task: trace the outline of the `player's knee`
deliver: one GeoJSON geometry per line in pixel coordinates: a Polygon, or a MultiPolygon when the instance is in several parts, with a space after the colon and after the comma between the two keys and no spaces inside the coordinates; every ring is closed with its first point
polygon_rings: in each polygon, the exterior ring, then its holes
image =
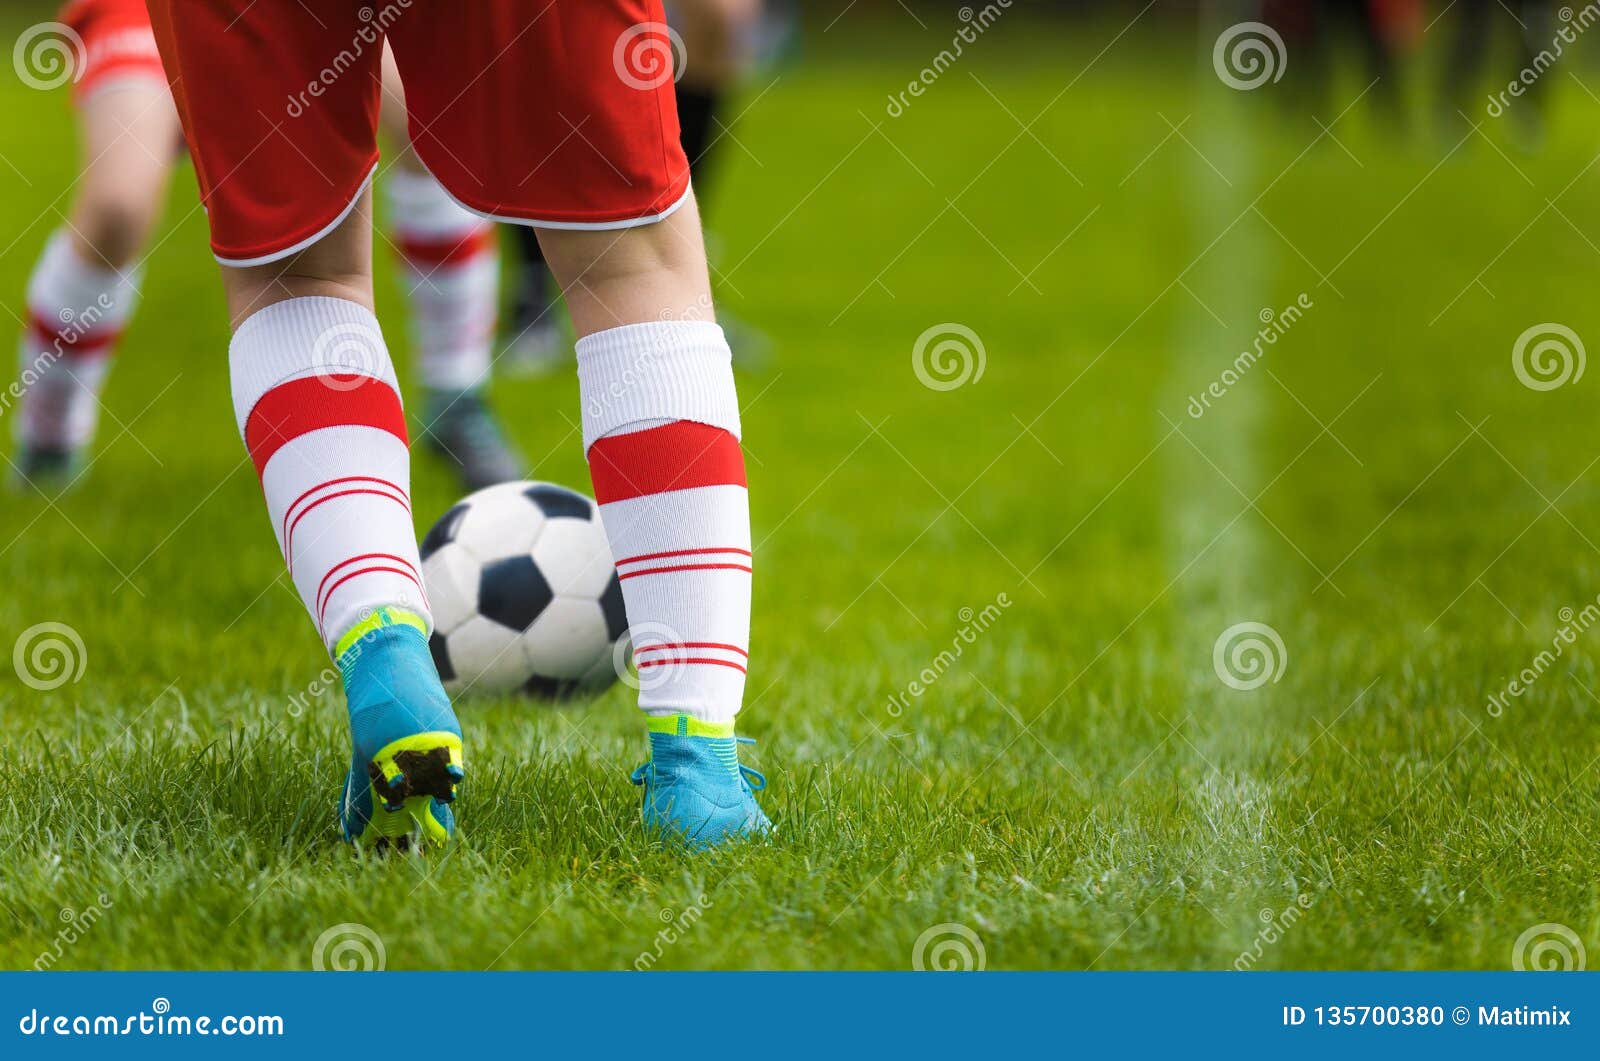
{"type": "Polygon", "coordinates": [[[153,220],[153,211],[149,204],[138,201],[132,196],[111,195],[99,198],[85,205],[74,225],[87,250],[110,266],[119,268],[131,263],[141,250],[153,220]]]}
{"type": "Polygon", "coordinates": [[[698,27],[731,41],[753,24],[760,14],[760,0],[696,0],[683,5],[684,16],[698,27]]]}

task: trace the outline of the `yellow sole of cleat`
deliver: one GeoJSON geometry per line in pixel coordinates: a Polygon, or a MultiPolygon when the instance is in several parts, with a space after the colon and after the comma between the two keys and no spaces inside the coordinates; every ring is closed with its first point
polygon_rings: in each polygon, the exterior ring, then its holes
{"type": "Polygon", "coordinates": [[[372,817],[359,839],[362,843],[393,844],[404,849],[411,840],[423,844],[444,844],[450,836],[432,814],[431,801],[435,799],[448,805],[454,801],[465,772],[461,738],[450,732],[429,732],[409,736],[385,746],[367,765],[371,785],[372,817]]]}

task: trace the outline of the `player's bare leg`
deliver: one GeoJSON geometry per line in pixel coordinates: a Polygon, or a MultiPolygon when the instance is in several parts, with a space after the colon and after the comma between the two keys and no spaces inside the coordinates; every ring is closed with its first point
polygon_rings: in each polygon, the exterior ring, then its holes
{"type": "Polygon", "coordinates": [[[137,303],[142,256],[161,213],[182,134],[166,82],[151,76],[123,80],[88,93],[76,103],[83,164],[64,223],[52,234],[34,270],[27,293],[27,327],[20,347],[21,379],[25,389],[16,423],[18,450],[13,466],[13,482],[48,490],[71,484],[98,427],[102,391],[120,334],[137,303]]]}
{"type": "Polygon", "coordinates": [[[420,411],[421,441],[451,466],[468,490],[522,477],[523,463],[502,432],[487,403],[499,291],[499,257],[494,224],[460,207],[431,175],[410,147],[402,85],[391,53],[384,52],[381,126],[393,157],[380,179],[388,207],[388,242],[400,260],[417,375],[423,398],[420,411]]]}
{"type": "Polygon", "coordinates": [[[640,706],[648,716],[652,758],[633,775],[645,787],[644,818],[647,829],[698,848],[771,829],[753,795],[765,780],[738,762],[734,723],[742,702],[748,659],[752,553],[738,407],[728,345],[714,318],[697,207],[692,196],[664,220],[619,231],[539,231],[545,253],[567,299],[576,330],[584,441],[601,516],[618,567],[640,681],[640,706]]]}

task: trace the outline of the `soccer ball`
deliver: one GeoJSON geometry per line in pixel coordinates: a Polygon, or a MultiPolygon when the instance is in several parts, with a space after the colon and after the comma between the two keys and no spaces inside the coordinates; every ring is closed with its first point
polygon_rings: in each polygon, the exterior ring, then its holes
{"type": "Polygon", "coordinates": [[[620,585],[595,503],[586,496],[557,485],[539,482],[502,483],[473,493],[446,512],[426,535],[420,547],[424,581],[436,624],[429,644],[442,680],[451,692],[504,693],[518,690],[550,700],[606,688],[616,679],[628,646],[617,647],[628,630],[620,585]]]}

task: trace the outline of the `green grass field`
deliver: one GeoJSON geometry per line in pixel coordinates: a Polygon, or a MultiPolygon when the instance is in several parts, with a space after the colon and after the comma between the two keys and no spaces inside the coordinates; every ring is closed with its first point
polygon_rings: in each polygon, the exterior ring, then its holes
{"type": "MultiPolygon", "coordinates": [[[[646,843],[627,773],[643,755],[642,728],[624,688],[564,710],[513,701],[463,703],[473,770],[459,810],[464,836],[443,856],[362,862],[340,843],[332,807],[349,757],[341,701],[307,692],[326,663],[280,563],[227,398],[225,318],[189,171],[180,171],[141,312],[121,351],[98,458],[84,487],[58,503],[12,496],[0,505],[0,651],[41,621],[70,624],[86,646],[83,678],[41,693],[6,675],[0,690],[0,968],[308,968],[320,934],[351,922],[380,935],[390,968],[909,968],[925,931],[957,924],[981,941],[987,968],[1334,968],[1506,968],[1524,930],[1554,922],[1599,947],[1600,636],[1580,614],[1600,593],[1600,445],[1596,372],[1546,392],[1519,383],[1511,350],[1525,328],[1552,321],[1600,343],[1600,73],[1561,68],[1546,145],[1519,154],[1499,121],[1442,141],[1398,142],[1358,102],[1325,132],[1258,93],[1229,93],[1169,20],[1052,25],[1010,13],[897,119],[885,105],[951,39],[953,15],[925,14],[926,31],[891,9],[882,25],[858,15],[810,27],[801,59],[752,85],[709,210],[723,303],[773,336],[771,365],[741,379],[759,562],[747,713],[779,840],[689,860],[646,843]],[[972,328],[985,350],[982,377],[949,391],[922,386],[911,366],[918,335],[947,322],[972,328]],[[1282,639],[1280,680],[1241,690],[1221,681],[1212,653],[1224,630],[1265,623],[1282,639]],[[1187,406],[1301,295],[1299,319],[1197,419],[1187,406]],[[1556,642],[1562,653],[1496,715],[1487,699],[1556,642]]],[[[11,315],[73,173],[67,102],[0,78],[0,299],[11,315]]],[[[497,389],[539,477],[584,486],[575,380],[565,377],[497,389]]],[[[415,509],[424,525],[454,500],[442,470],[418,458],[415,509]]],[[[379,301],[406,376],[399,295],[385,260],[379,301]]]]}

